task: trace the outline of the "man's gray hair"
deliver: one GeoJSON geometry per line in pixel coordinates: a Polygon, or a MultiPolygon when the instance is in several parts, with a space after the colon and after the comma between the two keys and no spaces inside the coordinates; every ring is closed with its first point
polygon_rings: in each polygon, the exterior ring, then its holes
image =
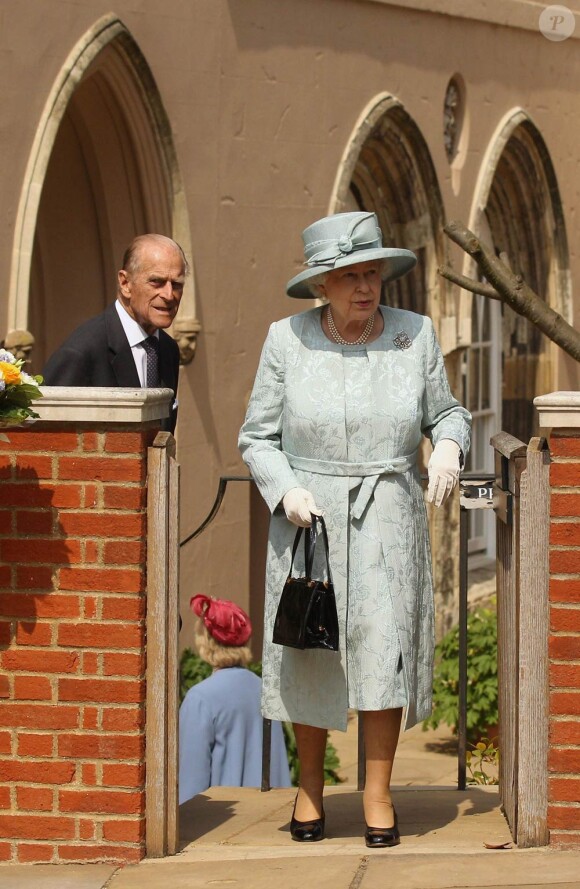
{"type": "Polygon", "coordinates": [[[122,264],[122,268],[128,275],[133,276],[140,270],[141,258],[141,252],[147,243],[156,243],[173,246],[180,252],[183,260],[185,275],[189,274],[189,266],[183,248],[174,240],[164,235],[153,233],[149,233],[135,237],[126,250],[123,256],[122,264]]]}

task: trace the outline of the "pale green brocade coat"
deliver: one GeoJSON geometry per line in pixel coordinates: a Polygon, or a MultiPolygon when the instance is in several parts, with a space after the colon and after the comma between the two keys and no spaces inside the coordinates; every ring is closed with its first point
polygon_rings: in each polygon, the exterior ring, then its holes
{"type": "MultiPolygon", "coordinates": [[[[430,318],[383,306],[384,330],[380,338],[365,346],[341,346],[328,341],[321,328],[321,308],[316,308],[272,324],[267,336],[239,444],[244,459],[272,513],[267,556],[262,708],[266,717],[329,728],[346,729],[348,708],[374,710],[406,706],[406,729],[430,715],[434,640],[433,593],[426,511],[415,457],[423,434],[433,440],[454,439],[466,455],[469,445],[470,415],[450,393],[442,356],[430,318]],[[272,630],[278,602],[290,565],[290,550],[297,529],[286,518],[280,504],[285,492],[294,487],[307,488],[324,512],[330,543],[330,557],[339,615],[340,652],[298,651],[271,643],[272,630]]],[[[299,558],[295,575],[303,572],[302,547],[299,558]]]]}

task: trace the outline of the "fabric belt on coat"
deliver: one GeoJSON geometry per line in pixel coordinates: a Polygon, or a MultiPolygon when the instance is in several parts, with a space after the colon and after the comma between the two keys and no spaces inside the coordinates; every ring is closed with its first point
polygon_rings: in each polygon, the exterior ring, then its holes
{"type": "Polygon", "coordinates": [[[284,451],[285,456],[292,468],[306,471],[316,474],[351,477],[353,481],[352,490],[360,484],[360,489],[351,509],[352,518],[359,519],[362,515],[371,498],[380,479],[386,475],[406,472],[416,464],[417,456],[416,450],[412,454],[379,461],[357,462],[326,461],[297,456],[284,451]]]}

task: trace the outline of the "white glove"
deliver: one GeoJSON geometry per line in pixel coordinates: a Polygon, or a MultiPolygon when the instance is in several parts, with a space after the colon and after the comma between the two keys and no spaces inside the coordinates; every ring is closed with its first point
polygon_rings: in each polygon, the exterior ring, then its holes
{"type": "Polygon", "coordinates": [[[460,459],[461,449],[455,441],[450,439],[441,439],[435,446],[428,464],[428,476],[429,480],[427,496],[428,502],[434,502],[437,507],[442,505],[454,488],[458,480],[460,471],[460,459]]]}
{"type": "Polygon", "coordinates": [[[300,527],[309,527],[311,524],[311,514],[322,515],[322,510],[317,507],[312,494],[306,489],[296,487],[289,490],[284,496],[282,500],[282,504],[289,521],[300,527]]]}

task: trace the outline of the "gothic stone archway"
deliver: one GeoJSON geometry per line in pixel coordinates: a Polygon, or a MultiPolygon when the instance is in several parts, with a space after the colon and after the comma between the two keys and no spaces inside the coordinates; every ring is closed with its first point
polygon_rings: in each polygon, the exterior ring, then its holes
{"type": "MultiPolygon", "coordinates": [[[[149,67],[129,32],[117,18],[109,14],[97,22],[73,48],[49,94],[33,145],[22,190],[15,231],[8,318],[9,328],[30,328],[37,338],[34,369],[40,369],[46,357],[79,322],[101,310],[115,293],[115,276],[124,248],[135,234],[156,230],[176,238],[191,256],[189,227],[182,185],[168,120],[149,67]]],[[[192,276],[188,280],[180,322],[196,317],[192,276]]]]}

